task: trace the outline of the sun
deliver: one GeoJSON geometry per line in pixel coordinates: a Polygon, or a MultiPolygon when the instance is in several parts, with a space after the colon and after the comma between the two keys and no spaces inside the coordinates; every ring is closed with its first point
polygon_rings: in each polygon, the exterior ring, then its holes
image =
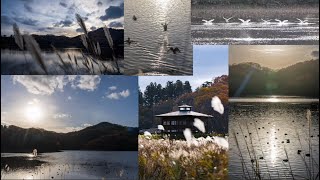
{"type": "Polygon", "coordinates": [[[33,122],[35,122],[39,120],[43,117],[43,112],[40,106],[33,104],[29,104],[27,108],[26,106],[25,113],[25,115],[27,119],[33,122]]]}

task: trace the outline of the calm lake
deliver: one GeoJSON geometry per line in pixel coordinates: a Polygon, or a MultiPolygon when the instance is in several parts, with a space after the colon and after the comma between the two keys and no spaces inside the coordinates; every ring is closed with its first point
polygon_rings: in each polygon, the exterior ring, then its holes
{"type": "Polygon", "coordinates": [[[261,98],[244,98],[230,99],[229,122],[229,179],[240,179],[249,178],[254,179],[256,172],[264,179],[300,179],[316,179],[316,176],[319,172],[319,99],[311,99],[295,97],[265,97],[261,98]],[[311,110],[310,131],[309,130],[309,123],[307,117],[307,110],[311,110]]]}
{"type": "Polygon", "coordinates": [[[125,73],[130,75],[137,74],[139,70],[145,73],[157,75],[192,75],[193,69],[191,35],[191,24],[190,20],[191,8],[191,0],[159,0],[154,1],[146,0],[125,0],[125,41],[128,37],[133,41],[131,44],[125,43],[124,54],[125,58],[124,67],[127,71],[125,73]],[[168,51],[170,47],[177,48],[181,51],[174,54],[172,51],[168,51]],[[167,31],[164,30],[162,23],[168,23],[167,31]],[[134,15],[137,19],[133,20],[134,15]]]}
{"type": "MultiPolygon", "coordinates": [[[[91,70],[89,71],[83,63],[85,58],[83,56],[80,49],[74,48],[69,48],[65,49],[60,49],[59,52],[60,55],[65,64],[64,66],[55,52],[51,51],[42,51],[41,53],[44,60],[45,65],[48,70],[48,74],[52,75],[77,74],[85,75],[86,74],[101,74],[99,67],[102,69],[104,67],[100,64],[103,63],[107,67],[110,72],[113,72],[112,65],[113,67],[114,63],[107,61],[99,61],[99,65],[92,63],[93,67],[93,71],[91,70]],[[74,60],[76,56],[77,62],[74,60]]],[[[38,62],[34,60],[30,53],[27,51],[12,50],[6,49],[1,49],[1,75],[29,75],[45,74],[38,62]]],[[[123,59],[120,59],[119,62],[120,66],[123,59]]],[[[123,72],[124,70],[122,67],[121,69],[123,72]]],[[[90,68],[92,68],[90,63],[90,68]]]]}
{"type": "Polygon", "coordinates": [[[290,45],[312,45],[319,44],[319,10],[310,7],[276,8],[278,7],[268,8],[251,8],[247,7],[233,8],[221,7],[219,10],[218,7],[213,7],[210,11],[209,6],[206,11],[198,7],[192,8],[192,39],[193,43],[198,45],[209,44],[220,44],[222,45],[231,44],[235,45],[240,44],[274,45],[281,45],[285,44],[290,45]],[[212,25],[204,25],[202,19],[208,20],[213,18],[215,19],[212,25]],[[245,20],[250,20],[248,24],[240,22],[239,18],[245,20]],[[283,21],[287,20],[287,22],[279,23],[276,19],[283,21]],[[223,18],[231,18],[227,23],[223,18]],[[305,21],[305,23],[301,23],[297,18],[305,21]],[[269,22],[264,22],[263,20],[267,20],[269,22]]]}
{"type": "Polygon", "coordinates": [[[61,151],[63,152],[47,153],[42,153],[36,157],[32,157],[31,152],[30,154],[24,153],[1,153],[1,179],[101,179],[138,179],[138,152],[130,151],[61,151]],[[8,171],[4,170],[4,162],[10,167],[8,171]]]}

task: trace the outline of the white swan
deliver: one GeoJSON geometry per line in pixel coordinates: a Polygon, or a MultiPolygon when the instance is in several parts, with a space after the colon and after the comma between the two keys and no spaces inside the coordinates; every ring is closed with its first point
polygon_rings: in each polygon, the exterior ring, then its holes
{"type": "Polygon", "coordinates": [[[275,19],[275,21],[277,21],[279,26],[286,25],[288,24],[288,20],[284,20],[282,21],[278,19],[275,19]]]}
{"type": "Polygon", "coordinates": [[[298,18],[295,18],[301,22],[297,23],[300,25],[305,25],[309,24],[308,21],[309,20],[302,20],[298,18]]]}
{"type": "Polygon", "coordinates": [[[225,23],[229,23],[229,19],[230,20],[234,17],[227,18],[223,17],[223,19],[227,22],[225,23]]]}
{"type": "Polygon", "coordinates": [[[212,25],[214,20],[215,19],[210,19],[212,20],[201,20],[205,23],[202,24],[207,25],[212,25]]]}
{"type": "Polygon", "coordinates": [[[238,18],[242,23],[243,25],[247,25],[250,24],[251,19],[248,19],[246,20],[238,18]]]}
{"type": "Polygon", "coordinates": [[[263,22],[263,24],[270,24],[270,21],[272,20],[267,20],[261,19],[263,22]]]}

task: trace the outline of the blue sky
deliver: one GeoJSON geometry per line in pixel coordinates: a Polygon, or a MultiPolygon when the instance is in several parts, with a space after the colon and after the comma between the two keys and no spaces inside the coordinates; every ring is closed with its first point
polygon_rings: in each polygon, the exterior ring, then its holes
{"type": "Polygon", "coordinates": [[[27,128],[32,127],[37,127],[60,132],[67,132],[82,129],[88,126],[96,124],[100,122],[107,122],[134,127],[138,127],[138,97],[137,93],[138,87],[138,78],[126,76],[1,76],[1,120],[2,124],[16,125],[27,128]]]}
{"type": "Polygon", "coordinates": [[[156,82],[165,86],[167,81],[174,81],[178,80],[185,81],[189,81],[193,89],[193,90],[200,86],[203,82],[207,81],[211,81],[215,77],[223,75],[228,75],[228,46],[208,45],[203,45],[199,46],[194,44],[193,49],[193,76],[168,76],[164,77],[158,76],[149,76],[139,77],[139,87],[143,93],[146,87],[152,82],[156,82]]]}
{"type": "Polygon", "coordinates": [[[1,0],[1,35],[12,35],[12,24],[17,23],[23,33],[38,34],[51,34],[58,35],[75,36],[81,32],[75,18],[76,13],[80,14],[84,19],[88,29],[91,30],[107,25],[108,27],[123,28],[124,16],[124,0],[82,0],[84,1],[76,0],[55,0],[51,1],[47,0],[1,0]]]}

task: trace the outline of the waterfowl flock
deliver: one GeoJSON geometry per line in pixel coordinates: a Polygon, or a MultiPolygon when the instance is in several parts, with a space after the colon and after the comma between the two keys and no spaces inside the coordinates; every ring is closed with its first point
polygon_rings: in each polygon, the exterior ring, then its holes
{"type": "MultiPolygon", "coordinates": [[[[262,19],[262,17],[260,22],[251,22],[251,19],[246,19],[236,18],[239,20],[232,22],[232,23],[240,23],[240,25],[249,25],[255,23],[260,23],[264,25],[271,24],[281,26],[290,25],[288,24],[305,25],[315,24],[313,23],[308,22],[308,20],[304,20],[297,18],[295,19],[298,21],[290,22],[288,21],[290,20],[282,20],[275,18],[277,19],[262,19]]],[[[207,26],[214,25],[214,23],[215,19],[212,19],[208,20],[202,19],[202,24],[207,26]]],[[[221,17],[224,19],[225,23],[231,23],[232,18],[233,20],[234,18],[235,17],[231,17],[227,18],[225,17],[221,17]]]]}

